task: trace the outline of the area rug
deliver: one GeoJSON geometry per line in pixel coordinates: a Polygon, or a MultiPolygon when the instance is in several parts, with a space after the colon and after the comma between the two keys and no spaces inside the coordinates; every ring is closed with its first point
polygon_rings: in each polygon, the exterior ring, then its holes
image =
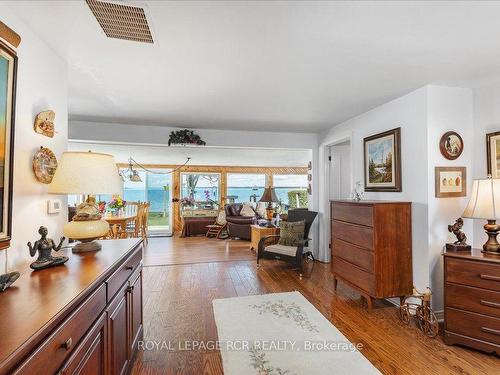
{"type": "Polygon", "coordinates": [[[351,342],[336,328],[299,292],[290,292],[213,300],[213,305],[225,375],[313,375],[348,374],[379,374],[378,370],[360,353],[362,346],[351,342]]]}

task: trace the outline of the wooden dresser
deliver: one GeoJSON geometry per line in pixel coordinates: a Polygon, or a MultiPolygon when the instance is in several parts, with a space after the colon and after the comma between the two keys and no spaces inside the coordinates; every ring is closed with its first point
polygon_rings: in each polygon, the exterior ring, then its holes
{"type": "Polygon", "coordinates": [[[412,293],[412,246],[411,223],[411,202],[359,201],[331,201],[331,235],[332,269],[336,289],[338,280],[342,281],[359,291],[367,300],[368,308],[372,309],[372,298],[401,297],[412,293]]]}
{"type": "Polygon", "coordinates": [[[448,345],[459,344],[487,352],[495,352],[500,356],[500,256],[486,255],[479,250],[460,252],[448,252],[444,254],[445,328],[444,340],[448,345]]]}
{"type": "Polygon", "coordinates": [[[143,333],[142,306],[142,239],[102,240],[102,251],[80,254],[66,253],[70,258],[65,265],[34,272],[23,267],[21,276],[12,287],[0,294],[0,374],[123,374],[129,371],[143,333]]]}

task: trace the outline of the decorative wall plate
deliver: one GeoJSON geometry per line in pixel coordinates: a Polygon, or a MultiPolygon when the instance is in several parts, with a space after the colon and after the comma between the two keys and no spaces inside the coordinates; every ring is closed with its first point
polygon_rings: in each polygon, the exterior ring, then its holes
{"type": "Polygon", "coordinates": [[[37,180],[45,184],[50,184],[57,168],[58,163],[55,155],[51,150],[47,148],[41,147],[35,154],[33,158],[33,169],[35,176],[37,180]]]}
{"type": "Polygon", "coordinates": [[[51,110],[47,110],[39,113],[35,119],[34,128],[35,132],[44,135],[48,137],[54,137],[54,127],[55,112],[51,110]]]}
{"type": "Polygon", "coordinates": [[[440,150],[442,154],[446,159],[450,160],[454,160],[458,158],[462,154],[464,146],[463,141],[460,135],[453,131],[449,131],[444,134],[441,138],[440,143],[440,150]]]}

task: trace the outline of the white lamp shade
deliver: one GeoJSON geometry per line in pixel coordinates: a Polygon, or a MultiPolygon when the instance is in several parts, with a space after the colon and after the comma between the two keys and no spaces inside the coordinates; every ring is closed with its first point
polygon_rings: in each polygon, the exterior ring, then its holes
{"type": "Polygon", "coordinates": [[[468,218],[472,218],[490,220],[495,220],[500,219],[500,179],[490,179],[484,179],[474,180],[473,185],[471,198],[462,216],[468,218]]]}
{"type": "Polygon", "coordinates": [[[121,194],[122,190],[122,182],[113,156],[108,154],[89,152],[64,152],[59,162],[59,164],[49,188],[49,193],[58,194],[80,194],[87,195],[110,194],[121,194]]]}

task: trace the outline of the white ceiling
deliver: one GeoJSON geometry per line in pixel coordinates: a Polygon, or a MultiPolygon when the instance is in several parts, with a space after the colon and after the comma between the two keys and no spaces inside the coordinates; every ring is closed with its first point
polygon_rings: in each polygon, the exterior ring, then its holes
{"type": "Polygon", "coordinates": [[[69,65],[69,112],[73,119],[204,128],[297,131],[320,131],[428,83],[474,87],[500,78],[500,2],[459,1],[455,2],[360,2],[298,2],[190,1],[173,2],[162,1],[126,2],[135,5],[145,5],[156,42],[154,46],[106,38],[84,1],[16,1],[9,4],[69,65]]]}
{"type": "Polygon", "coordinates": [[[234,147],[235,148],[207,146],[201,147],[154,145],[124,144],[104,142],[68,141],[68,151],[87,151],[102,152],[112,154],[118,163],[127,163],[130,156],[139,163],[160,165],[165,164],[181,165],[186,161],[187,157],[191,158],[189,165],[224,166],[252,166],[275,167],[306,167],[312,156],[312,150],[296,149],[285,149],[275,148],[271,149],[234,147]]]}

